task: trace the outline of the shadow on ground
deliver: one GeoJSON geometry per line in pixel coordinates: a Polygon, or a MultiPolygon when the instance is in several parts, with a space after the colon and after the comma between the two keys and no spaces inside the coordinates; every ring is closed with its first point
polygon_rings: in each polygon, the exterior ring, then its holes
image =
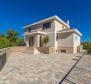
{"type": "Polygon", "coordinates": [[[0,71],[1,71],[6,63],[6,52],[5,52],[1,54],[0,55],[0,71]]]}

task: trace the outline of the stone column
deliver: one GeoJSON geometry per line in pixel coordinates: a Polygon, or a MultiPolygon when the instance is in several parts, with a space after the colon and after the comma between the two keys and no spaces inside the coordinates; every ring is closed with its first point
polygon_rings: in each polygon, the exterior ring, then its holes
{"type": "Polygon", "coordinates": [[[27,47],[29,47],[29,40],[28,36],[25,36],[24,39],[26,46],[27,47]]]}
{"type": "Polygon", "coordinates": [[[34,39],[34,46],[36,47],[40,47],[39,41],[40,43],[40,37],[39,39],[40,35],[36,35],[34,39]]]}
{"type": "Polygon", "coordinates": [[[40,35],[37,35],[37,47],[40,47],[40,35]]]}
{"type": "Polygon", "coordinates": [[[29,47],[29,43],[30,42],[26,41],[26,47],[29,47]]]}

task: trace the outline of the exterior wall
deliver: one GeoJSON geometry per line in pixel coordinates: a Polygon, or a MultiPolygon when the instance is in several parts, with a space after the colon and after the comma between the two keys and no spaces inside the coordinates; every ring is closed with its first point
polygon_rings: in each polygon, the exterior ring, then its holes
{"type": "Polygon", "coordinates": [[[51,30],[48,34],[50,39],[50,45],[49,43],[50,47],[55,48],[56,44],[56,42],[55,44],[56,40],[55,29],[55,20],[53,20],[51,24],[51,30]]]}
{"type": "MultiPolygon", "coordinates": [[[[60,39],[57,41],[58,47],[73,47],[74,43],[73,44],[74,40],[73,37],[74,39],[73,34],[72,34],[70,35],[66,38],[64,39],[60,39]]],[[[64,32],[64,34],[65,34],[65,33],[64,32]]]]}
{"type": "Polygon", "coordinates": [[[56,39],[57,33],[56,32],[64,29],[68,29],[68,27],[61,23],[56,20],[54,20],[54,22],[55,26],[54,24],[55,30],[54,36],[55,38],[55,49],[57,49],[58,44],[56,39]]]}
{"type": "Polygon", "coordinates": [[[79,46],[80,46],[80,36],[74,33],[73,36],[74,40],[73,38],[74,43],[74,47],[79,46]]]}
{"type": "Polygon", "coordinates": [[[80,36],[74,33],[72,33],[72,34],[68,36],[68,37],[64,39],[59,39],[57,42],[58,46],[58,50],[59,49],[65,50],[70,53],[72,52],[73,53],[77,53],[77,47],[80,47],[80,36]]]}
{"type": "Polygon", "coordinates": [[[80,36],[74,33],[73,36],[74,37],[73,41],[74,45],[73,44],[74,48],[74,53],[78,52],[77,51],[77,48],[80,48],[80,36]]]}
{"type": "Polygon", "coordinates": [[[62,26],[63,28],[62,24],[61,24],[57,21],[55,19],[55,31],[58,31],[63,29],[62,26]]]}
{"type": "Polygon", "coordinates": [[[63,29],[70,29],[68,27],[61,23],[56,20],[55,21],[55,31],[59,31],[63,29]]]}

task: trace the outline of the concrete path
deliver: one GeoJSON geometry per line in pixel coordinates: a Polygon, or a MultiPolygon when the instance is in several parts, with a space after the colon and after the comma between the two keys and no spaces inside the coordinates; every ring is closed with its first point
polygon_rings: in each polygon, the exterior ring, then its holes
{"type": "Polygon", "coordinates": [[[91,84],[91,55],[84,55],[82,58],[73,69],[68,76],[67,76],[62,84],[91,84]]]}
{"type": "Polygon", "coordinates": [[[73,60],[77,58],[76,55],[70,54],[49,54],[51,55],[44,54],[34,55],[26,53],[15,52],[17,53],[12,53],[8,58],[6,62],[6,64],[0,74],[0,84],[59,84],[59,83],[67,72],[69,71],[71,67],[75,64],[76,60],[73,60]]]}

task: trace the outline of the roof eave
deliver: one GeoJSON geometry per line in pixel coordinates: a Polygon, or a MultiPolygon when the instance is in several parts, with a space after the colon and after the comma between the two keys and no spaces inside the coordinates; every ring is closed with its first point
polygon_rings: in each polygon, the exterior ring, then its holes
{"type": "Polygon", "coordinates": [[[60,31],[57,33],[64,33],[69,32],[73,32],[79,35],[79,36],[83,36],[82,35],[79,31],[78,29],[70,29],[72,30],[60,31]]]}
{"type": "Polygon", "coordinates": [[[50,17],[40,21],[34,23],[23,27],[24,28],[26,28],[40,23],[45,21],[55,19],[62,23],[68,27],[71,27],[69,25],[62,20],[56,15],[51,17],[50,17]]]}
{"type": "Polygon", "coordinates": [[[82,36],[82,33],[77,29],[75,29],[75,32],[81,36],[82,36]]]}

